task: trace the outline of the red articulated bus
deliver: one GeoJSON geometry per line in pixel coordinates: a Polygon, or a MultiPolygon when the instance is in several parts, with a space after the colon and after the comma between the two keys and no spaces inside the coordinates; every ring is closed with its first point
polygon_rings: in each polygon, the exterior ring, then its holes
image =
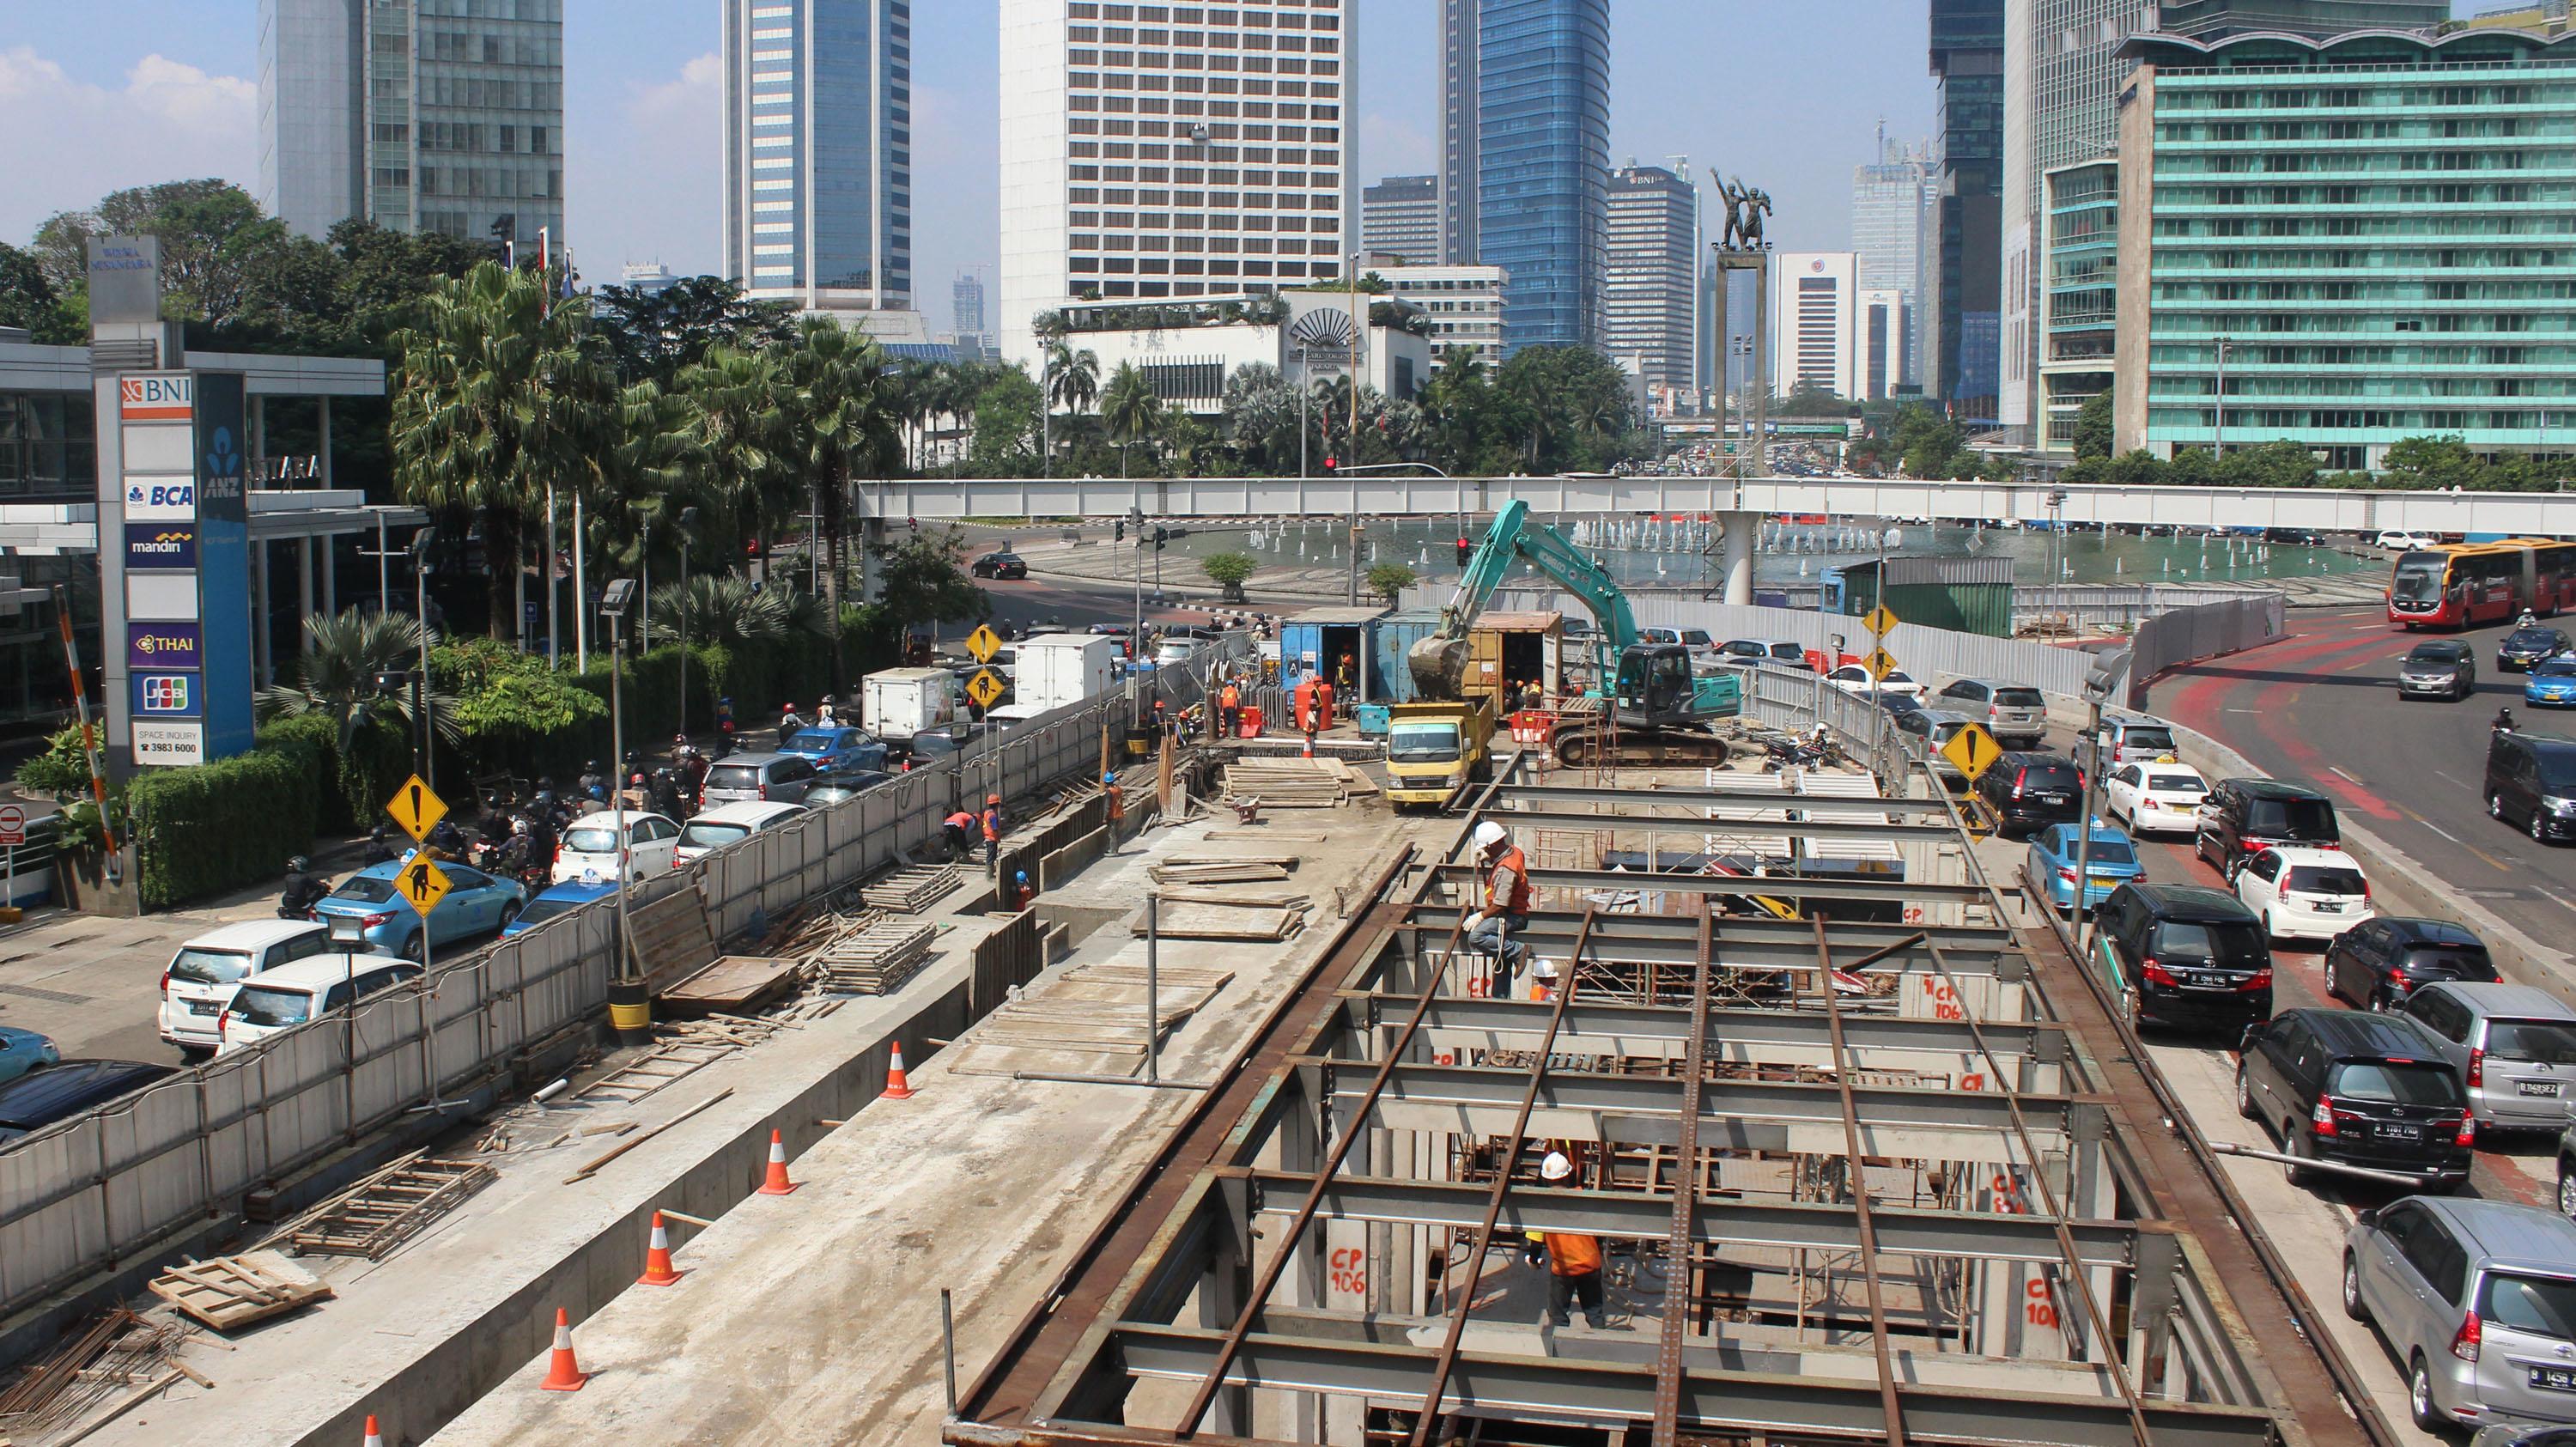
{"type": "Polygon", "coordinates": [[[2486,543],[2444,545],[2406,552],[2397,559],[2387,597],[2387,619],[2408,631],[2420,627],[2460,627],[2484,621],[2515,618],[2526,610],[2546,617],[2576,607],[2576,543],[2524,537],[2486,543]]]}

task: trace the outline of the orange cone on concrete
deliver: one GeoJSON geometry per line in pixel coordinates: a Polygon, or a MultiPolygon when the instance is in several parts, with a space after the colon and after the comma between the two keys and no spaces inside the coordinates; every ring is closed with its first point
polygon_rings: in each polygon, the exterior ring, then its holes
{"type": "Polygon", "coordinates": [[[646,1270],[638,1280],[638,1284],[661,1286],[672,1285],[679,1281],[683,1273],[674,1269],[666,1228],[662,1214],[656,1210],[652,1218],[646,1270]]]}
{"type": "Polygon", "coordinates": [[[588,1375],[579,1369],[572,1344],[567,1310],[558,1307],[548,1376],[540,1385],[542,1390],[561,1392],[578,1391],[586,1385],[588,1375]]]}
{"type": "Polygon", "coordinates": [[[765,1181],[756,1193],[769,1196],[782,1196],[791,1193],[799,1187],[789,1179],[781,1132],[774,1127],[771,1140],[765,1181]]]}
{"type": "Polygon", "coordinates": [[[365,1420],[364,1447],[385,1447],[384,1440],[380,1432],[377,1417],[370,1413],[365,1420]]]}
{"type": "Polygon", "coordinates": [[[886,1085],[879,1098],[887,1100],[908,1100],[916,1093],[909,1085],[900,1042],[896,1041],[893,1046],[886,1085]]]}

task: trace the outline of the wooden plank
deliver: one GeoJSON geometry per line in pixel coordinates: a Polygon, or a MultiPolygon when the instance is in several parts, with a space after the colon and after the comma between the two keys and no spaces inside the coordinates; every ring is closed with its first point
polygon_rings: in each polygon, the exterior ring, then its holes
{"type": "Polygon", "coordinates": [[[662,1003],[679,1013],[732,1012],[757,1008],[794,991],[802,968],[797,960],[751,956],[726,956],[665,990],[662,1003]]]}
{"type": "Polygon", "coordinates": [[[717,957],[718,949],[703,896],[694,883],[648,904],[630,906],[628,919],[633,947],[648,989],[655,994],[690,975],[717,957]]]}
{"type": "Polygon", "coordinates": [[[220,1331],[247,1325],[334,1295],[332,1288],[275,1251],[258,1251],[171,1266],[147,1285],[149,1290],[204,1325],[220,1331]]]}
{"type": "MultiPolygon", "coordinates": [[[[1273,942],[1286,939],[1298,927],[1298,914],[1287,909],[1186,903],[1167,906],[1158,911],[1157,929],[1162,937],[1211,940],[1273,942]]],[[[1133,927],[1138,934],[1144,932],[1141,915],[1133,927]]]]}

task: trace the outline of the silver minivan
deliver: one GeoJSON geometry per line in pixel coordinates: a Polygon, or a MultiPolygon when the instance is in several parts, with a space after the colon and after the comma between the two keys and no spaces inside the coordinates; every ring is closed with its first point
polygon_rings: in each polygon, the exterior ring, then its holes
{"type": "Polygon", "coordinates": [[[2498,1421],[2576,1422],[2576,1223],[2545,1209],[2483,1199],[2411,1196],[2359,1214],[2347,1235],[2341,1293],[2345,1311],[2355,1320],[2374,1323],[2405,1371],[2411,1416],[2427,1432],[2452,1424],[2482,1425],[2498,1421]]]}
{"type": "Polygon", "coordinates": [[[2101,749],[2113,769],[2126,764],[2152,762],[2159,759],[2178,759],[2177,742],[2169,725],[2162,720],[2133,715],[2105,713],[2100,738],[2101,749]]]}
{"type": "Polygon", "coordinates": [[[713,763],[703,784],[701,809],[734,802],[774,802],[797,803],[820,781],[812,760],[797,754],[763,752],[732,754],[713,763]]]}
{"type": "Polygon", "coordinates": [[[1960,677],[1954,679],[1924,701],[1925,707],[1959,713],[1981,724],[2007,749],[2029,750],[2043,743],[2048,721],[2045,695],[2035,687],[1989,678],[1960,677]]]}
{"type": "Polygon", "coordinates": [[[2535,987],[2503,983],[2437,982],[2421,986],[2409,996],[2405,1009],[2437,1037],[2443,1056],[2462,1076],[2474,1117],[2481,1125],[2506,1129],[2559,1130],[2568,1123],[2568,1105],[2576,1102],[2576,1009],[2535,987]]]}

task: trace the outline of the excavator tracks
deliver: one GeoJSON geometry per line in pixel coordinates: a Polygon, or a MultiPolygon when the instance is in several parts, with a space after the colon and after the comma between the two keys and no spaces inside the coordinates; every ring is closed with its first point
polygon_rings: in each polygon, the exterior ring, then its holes
{"type": "Polygon", "coordinates": [[[1588,767],[1605,763],[1639,766],[1719,766],[1729,758],[1728,741],[1714,734],[1688,730],[1625,729],[1611,730],[1596,723],[1560,721],[1551,738],[1551,749],[1561,767],[1588,767]]]}

